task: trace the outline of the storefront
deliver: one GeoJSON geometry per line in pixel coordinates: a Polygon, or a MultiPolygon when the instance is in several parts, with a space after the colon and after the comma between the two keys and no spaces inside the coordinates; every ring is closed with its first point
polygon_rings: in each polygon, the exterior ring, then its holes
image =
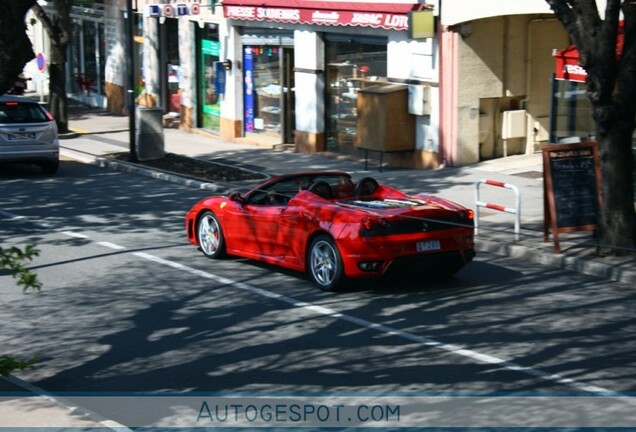
{"type": "Polygon", "coordinates": [[[88,104],[98,106],[105,106],[104,96],[105,90],[105,48],[104,25],[102,19],[89,18],[85,16],[81,18],[74,18],[72,28],[73,36],[70,44],[68,66],[72,76],[70,88],[74,97],[88,104]]]}
{"type": "MultiPolygon", "coordinates": [[[[409,85],[422,86],[438,85],[433,58],[435,53],[431,39],[424,41],[410,40],[407,33],[410,12],[422,9],[425,5],[413,3],[388,3],[282,0],[223,0],[224,16],[228,21],[229,35],[234,31],[241,35],[240,58],[234,58],[242,64],[241,76],[242,86],[235,91],[242,94],[240,112],[241,129],[244,136],[274,137],[282,143],[294,143],[299,151],[308,152],[326,151],[357,154],[358,150],[358,92],[371,86],[398,84],[406,91],[409,85]]],[[[427,142],[432,149],[437,141],[435,123],[428,114],[419,116],[415,127],[417,138],[412,144],[412,159],[421,159],[418,154],[427,142]]],[[[406,103],[398,109],[405,111],[409,109],[406,103]]]]}
{"type": "Polygon", "coordinates": [[[220,129],[220,104],[222,100],[217,78],[217,66],[221,56],[222,46],[219,40],[220,9],[218,17],[202,0],[181,0],[177,2],[169,2],[161,0],[137,0],[137,15],[143,20],[143,33],[139,43],[140,62],[138,79],[137,104],[142,106],[163,108],[163,126],[187,129],[201,129],[208,132],[218,133],[220,129]]]}
{"type": "MultiPolygon", "coordinates": [[[[72,98],[91,106],[106,107],[106,90],[105,69],[109,49],[107,40],[109,27],[113,27],[106,17],[103,1],[93,1],[89,7],[78,5],[73,6],[70,13],[71,23],[70,30],[71,32],[66,63],[66,75],[67,91],[72,98]]],[[[39,53],[38,59],[32,61],[26,65],[25,70],[33,82],[38,92],[43,95],[48,93],[48,71],[45,63],[49,53],[49,39],[43,27],[36,19],[32,19],[33,27],[32,40],[34,51],[39,53]]],[[[49,16],[54,16],[55,12],[53,6],[49,4],[44,4],[43,8],[49,16]]]]}

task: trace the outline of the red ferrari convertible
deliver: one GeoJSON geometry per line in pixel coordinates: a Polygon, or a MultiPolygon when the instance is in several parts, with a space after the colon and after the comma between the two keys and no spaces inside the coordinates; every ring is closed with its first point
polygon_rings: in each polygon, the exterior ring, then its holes
{"type": "Polygon", "coordinates": [[[299,173],[271,178],[245,194],[234,193],[229,196],[208,197],[195,204],[186,215],[187,239],[210,258],[220,258],[227,254],[254,259],[308,273],[313,282],[321,289],[331,291],[341,287],[347,279],[382,275],[389,270],[414,271],[429,270],[428,277],[432,274],[442,276],[453,274],[474,258],[474,230],[473,211],[447,200],[424,194],[410,196],[368,177],[355,183],[348,173],[336,171],[299,173]]]}

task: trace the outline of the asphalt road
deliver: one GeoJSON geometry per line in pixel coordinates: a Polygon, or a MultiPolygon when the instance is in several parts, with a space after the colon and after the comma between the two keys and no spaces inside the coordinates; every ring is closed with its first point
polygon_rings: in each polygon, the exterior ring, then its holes
{"type": "Polygon", "coordinates": [[[334,393],[381,392],[595,393],[636,391],[636,292],[633,287],[482,252],[474,262],[448,281],[413,281],[390,279],[363,283],[344,293],[325,293],[316,289],[304,275],[238,258],[209,261],[185,240],[183,217],[186,210],[207,192],[153,179],[105,170],[65,160],[57,177],[45,177],[36,168],[4,167],[0,174],[0,236],[2,247],[36,243],[42,252],[32,266],[45,286],[40,293],[22,293],[7,274],[1,274],[0,345],[4,354],[41,359],[37,367],[16,374],[21,379],[49,392],[311,392],[334,393]]]}

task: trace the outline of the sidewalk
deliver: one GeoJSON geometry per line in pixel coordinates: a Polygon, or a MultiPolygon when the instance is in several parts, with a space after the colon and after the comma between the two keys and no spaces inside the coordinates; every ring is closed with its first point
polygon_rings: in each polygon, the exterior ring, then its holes
{"type": "MultiPolygon", "coordinates": [[[[519,188],[521,199],[521,224],[520,241],[514,241],[514,215],[480,208],[480,232],[476,238],[477,250],[492,252],[550,266],[563,268],[636,286],[636,259],[632,257],[597,257],[591,231],[559,235],[562,254],[555,255],[552,240],[543,242],[543,195],[542,162],[540,154],[520,155],[483,162],[472,166],[434,170],[386,169],[378,171],[375,160],[370,160],[366,171],[363,162],[351,158],[304,154],[246,143],[228,142],[213,136],[186,132],[175,129],[164,129],[165,151],[198,158],[245,166],[270,175],[289,173],[307,170],[335,169],[350,172],[356,179],[371,175],[380,181],[410,193],[422,192],[440,195],[470,208],[475,208],[475,185],[478,180],[489,179],[511,184],[519,188]]],[[[128,117],[109,114],[99,109],[89,108],[73,103],[69,111],[70,125],[79,134],[76,138],[61,140],[63,155],[87,163],[95,163],[110,169],[123,170],[209,190],[210,194],[250,188],[253,183],[208,184],[102,158],[109,153],[128,150],[128,117]]],[[[508,189],[480,185],[481,201],[514,207],[514,193],[508,189]]]]}

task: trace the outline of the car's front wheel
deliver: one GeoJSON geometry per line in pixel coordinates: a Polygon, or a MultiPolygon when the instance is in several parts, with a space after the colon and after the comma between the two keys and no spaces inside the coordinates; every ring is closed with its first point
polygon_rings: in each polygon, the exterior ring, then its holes
{"type": "Polygon", "coordinates": [[[339,251],[334,241],[328,235],[319,235],[312,241],[308,250],[308,271],[313,283],[323,290],[328,291],[334,291],[341,287],[344,283],[344,275],[342,259],[339,251]]]}
{"type": "Polygon", "coordinates": [[[225,238],[219,221],[214,213],[210,211],[206,211],[199,219],[197,227],[197,236],[201,251],[202,251],[205,256],[213,259],[225,257],[225,238]]]}

